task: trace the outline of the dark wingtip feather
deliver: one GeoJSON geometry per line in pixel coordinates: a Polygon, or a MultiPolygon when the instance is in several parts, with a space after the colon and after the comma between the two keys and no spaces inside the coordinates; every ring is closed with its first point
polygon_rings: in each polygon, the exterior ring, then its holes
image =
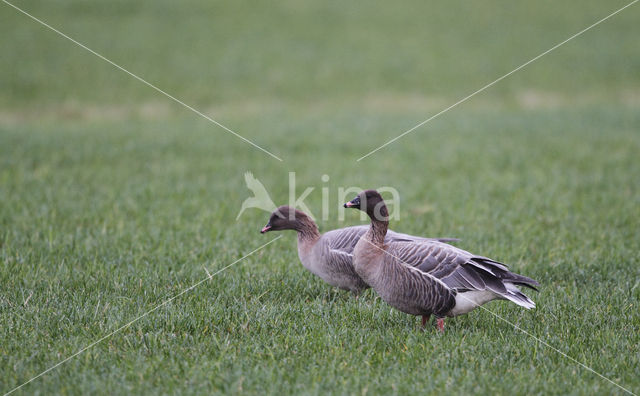
{"type": "MultiPolygon", "coordinates": [[[[511,282],[514,284],[520,286],[526,287],[533,290],[537,292],[539,292],[538,288],[530,284],[526,283],[516,282],[511,282]]],[[[539,286],[538,284],[537,286],[539,286]]]]}
{"type": "Polygon", "coordinates": [[[507,265],[497,261],[482,257],[474,257],[472,261],[485,266],[496,274],[501,280],[526,287],[538,291],[537,287],[540,286],[539,282],[526,276],[509,271],[507,265]]]}
{"type": "Polygon", "coordinates": [[[511,279],[506,279],[509,281],[514,284],[524,286],[536,291],[538,291],[537,287],[539,287],[540,283],[533,279],[526,276],[513,273],[509,273],[511,279]]]}

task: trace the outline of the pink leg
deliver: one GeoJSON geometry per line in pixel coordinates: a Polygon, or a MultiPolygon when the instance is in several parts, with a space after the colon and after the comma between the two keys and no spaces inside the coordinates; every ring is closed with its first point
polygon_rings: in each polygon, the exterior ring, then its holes
{"type": "Polygon", "coordinates": [[[437,326],[441,333],[444,333],[444,319],[442,318],[438,318],[437,321],[437,326]]]}
{"type": "Polygon", "coordinates": [[[424,330],[426,324],[430,317],[430,315],[422,315],[422,329],[424,330]]]}

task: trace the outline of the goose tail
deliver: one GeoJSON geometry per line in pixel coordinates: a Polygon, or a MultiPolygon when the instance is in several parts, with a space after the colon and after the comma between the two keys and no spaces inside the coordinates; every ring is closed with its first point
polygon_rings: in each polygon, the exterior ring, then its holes
{"type": "Polygon", "coordinates": [[[498,278],[505,283],[511,283],[515,285],[522,286],[538,291],[537,287],[540,286],[539,282],[529,277],[511,272],[505,264],[483,257],[474,257],[470,263],[478,268],[490,273],[498,278]]]}
{"type": "Polygon", "coordinates": [[[509,300],[522,307],[529,309],[535,308],[535,302],[530,299],[530,298],[520,291],[518,287],[511,283],[505,283],[506,288],[506,292],[501,294],[504,298],[509,300]]]}

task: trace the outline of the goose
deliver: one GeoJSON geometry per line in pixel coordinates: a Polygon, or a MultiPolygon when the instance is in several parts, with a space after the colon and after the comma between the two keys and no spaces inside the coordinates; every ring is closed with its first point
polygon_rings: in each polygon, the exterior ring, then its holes
{"type": "MultiPolygon", "coordinates": [[[[364,290],[370,287],[367,283],[362,280],[355,271],[353,265],[353,250],[360,237],[367,232],[368,226],[354,226],[334,230],[321,234],[314,220],[302,211],[285,205],[279,207],[272,213],[268,222],[261,230],[263,234],[270,231],[291,230],[297,231],[298,237],[298,255],[303,266],[312,273],[319,277],[332,286],[350,291],[357,296],[364,290]]],[[[430,239],[395,232],[390,230],[385,236],[385,241],[425,241],[430,239]]],[[[456,239],[448,238],[441,238],[437,241],[447,242],[456,241],[456,239]]]]}
{"type": "Polygon", "coordinates": [[[357,195],[354,199],[344,204],[344,207],[358,209],[367,213],[371,221],[369,229],[358,241],[353,251],[354,269],[363,281],[368,284],[391,306],[405,313],[422,317],[422,329],[432,314],[436,317],[437,328],[444,332],[444,318],[465,314],[490,301],[498,299],[505,299],[527,309],[535,308],[535,304],[531,299],[521,292],[518,286],[524,286],[535,290],[539,283],[531,278],[511,272],[503,263],[484,257],[474,255],[457,247],[434,240],[395,241],[386,239],[389,224],[387,208],[381,195],[376,190],[366,190],[357,195]]]}

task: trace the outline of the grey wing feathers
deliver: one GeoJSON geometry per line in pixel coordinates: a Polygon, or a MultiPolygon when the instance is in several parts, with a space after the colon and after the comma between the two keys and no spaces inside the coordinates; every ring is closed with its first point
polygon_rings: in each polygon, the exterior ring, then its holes
{"type": "Polygon", "coordinates": [[[407,234],[401,233],[396,232],[389,230],[385,238],[385,243],[392,242],[418,242],[431,241],[444,242],[444,243],[460,241],[459,239],[455,238],[429,238],[419,237],[407,234]]]}
{"type": "Polygon", "coordinates": [[[460,265],[467,261],[472,256],[464,251],[447,244],[435,241],[424,241],[411,243],[401,242],[394,242],[387,245],[389,253],[395,256],[402,262],[408,265],[430,274],[438,278],[442,278],[442,276],[451,272],[460,265]]]}
{"type": "Polygon", "coordinates": [[[341,274],[348,273],[355,273],[353,267],[353,255],[342,250],[334,249],[328,249],[326,252],[327,257],[326,258],[327,262],[330,262],[331,264],[330,268],[336,272],[341,274]]]}
{"type": "Polygon", "coordinates": [[[510,288],[506,283],[528,287],[533,289],[540,284],[531,278],[511,272],[505,264],[483,257],[475,256],[470,253],[456,247],[447,244],[434,241],[428,241],[421,243],[392,243],[388,245],[389,252],[405,263],[429,274],[439,279],[452,289],[459,291],[490,290],[506,298],[513,297],[512,294],[519,294],[527,298],[514,287],[510,288]]]}
{"type": "MultiPolygon", "coordinates": [[[[369,227],[364,225],[362,226],[355,226],[338,229],[326,232],[323,236],[323,240],[328,244],[331,249],[341,250],[348,253],[352,253],[358,240],[368,231],[369,227]]],[[[385,243],[392,242],[414,242],[437,241],[445,242],[456,241],[458,239],[450,238],[440,238],[434,239],[417,237],[406,234],[399,233],[389,230],[385,239],[385,243]]]]}
{"type": "Polygon", "coordinates": [[[354,249],[356,244],[362,235],[367,231],[368,227],[366,226],[358,226],[356,227],[350,227],[329,231],[322,235],[323,241],[328,244],[329,248],[342,251],[351,254],[354,249]]]}

